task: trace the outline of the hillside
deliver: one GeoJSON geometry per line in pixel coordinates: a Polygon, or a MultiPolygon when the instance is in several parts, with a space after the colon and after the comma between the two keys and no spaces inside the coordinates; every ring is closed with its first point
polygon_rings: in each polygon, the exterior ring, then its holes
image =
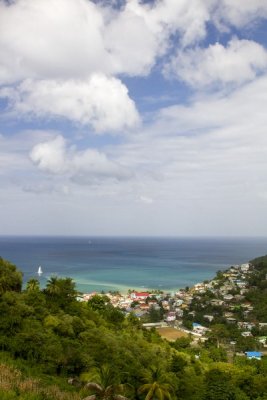
{"type": "Polygon", "coordinates": [[[160,337],[155,329],[147,330],[142,328],[139,320],[132,314],[128,315],[115,308],[104,298],[97,297],[94,301],[82,302],[77,299],[77,293],[74,282],[69,278],[50,278],[45,288],[41,290],[37,281],[33,279],[27,283],[25,290],[22,290],[22,275],[13,264],[0,258],[0,347],[0,399],[5,400],[21,399],[26,400],[79,400],[98,392],[98,398],[115,399],[122,395],[130,399],[145,399],[149,390],[154,391],[153,398],[166,398],[186,400],[248,400],[265,400],[267,395],[267,361],[264,356],[261,361],[237,357],[229,364],[223,347],[218,347],[211,342],[192,347],[189,340],[182,338],[170,343],[160,337]],[[102,386],[92,385],[84,386],[88,380],[102,386]]]}

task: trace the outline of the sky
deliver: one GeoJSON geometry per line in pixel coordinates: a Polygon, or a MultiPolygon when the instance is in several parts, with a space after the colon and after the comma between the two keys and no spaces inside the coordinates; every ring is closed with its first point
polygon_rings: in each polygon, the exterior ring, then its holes
{"type": "Polygon", "coordinates": [[[94,0],[0,0],[0,235],[209,236],[267,236],[267,0],[94,0]]]}

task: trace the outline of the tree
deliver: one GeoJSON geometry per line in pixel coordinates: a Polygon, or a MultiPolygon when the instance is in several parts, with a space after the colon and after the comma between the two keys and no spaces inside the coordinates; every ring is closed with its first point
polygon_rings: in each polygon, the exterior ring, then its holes
{"type": "Polygon", "coordinates": [[[45,293],[51,295],[49,296],[55,297],[60,294],[60,289],[59,278],[55,276],[53,276],[48,279],[46,287],[45,292],[45,293]]]}
{"type": "Polygon", "coordinates": [[[171,343],[172,347],[174,347],[176,350],[181,351],[185,349],[191,348],[190,347],[190,345],[192,341],[192,337],[190,336],[186,336],[175,339],[175,342],[171,343]]]}
{"type": "Polygon", "coordinates": [[[22,287],[22,276],[23,276],[21,272],[17,270],[16,266],[0,257],[0,295],[8,291],[13,291],[20,292],[22,287]]]}
{"type": "Polygon", "coordinates": [[[210,339],[215,341],[218,348],[220,347],[220,343],[229,337],[229,332],[225,325],[221,324],[216,324],[211,327],[211,331],[208,334],[208,335],[210,339]]]}
{"type": "Polygon", "coordinates": [[[149,318],[149,322],[153,323],[161,321],[163,318],[163,312],[162,308],[158,309],[154,309],[156,308],[152,306],[153,307],[150,307],[148,315],[149,318]]]}
{"type": "Polygon", "coordinates": [[[118,383],[118,377],[110,366],[106,365],[102,365],[101,367],[95,368],[91,376],[91,377],[95,382],[90,381],[85,384],[85,388],[95,393],[90,395],[82,400],[102,400],[100,399],[107,400],[128,400],[126,397],[122,396],[124,389],[124,385],[118,383]]]}
{"type": "Polygon", "coordinates": [[[106,306],[110,303],[110,300],[108,296],[104,295],[93,295],[88,302],[88,306],[94,310],[94,311],[98,311],[102,312],[106,310],[106,306]]]}
{"type": "Polygon", "coordinates": [[[48,301],[51,300],[50,302],[51,306],[57,307],[61,307],[62,309],[66,309],[70,303],[76,300],[78,293],[75,288],[75,284],[71,278],[59,278],[53,275],[48,281],[44,292],[46,295],[48,301]]]}
{"type": "Polygon", "coordinates": [[[235,400],[235,389],[232,383],[228,374],[216,368],[211,370],[207,374],[206,379],[207,381],[206,400],[235,400]]]}
{"type": "Polygon", "coordinates": [[[184,368],[186,367],[188,363],[184,357],[180,355],[175,353],[172,357],[171,364],[171,369],[174,373],[178,374],[183,372],[184,368]]]}
{"type": "Polygon", "coordinates": [[[31,279],[27,282],[26,289],[26,291],[39,291],[40,289],[40,284],[38,280],[33,278],[31,279]]]}
{"type": "Polygon", "coordinates": [[[159,399],[157,400],[171,399],[171,395],[172,387],[169,382],[168,375],[164,373],[162,369],[158,367],[151,367],[151,369],[146,372],[143,378],[144,383],[138,390],[139,394],[146,393],[145,400],[159,399]]]}

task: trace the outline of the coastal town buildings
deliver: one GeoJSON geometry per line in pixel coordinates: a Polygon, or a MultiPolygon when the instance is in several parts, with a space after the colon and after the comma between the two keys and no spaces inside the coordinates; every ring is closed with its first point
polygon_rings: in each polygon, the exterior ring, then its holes
{"type": "MultiPolygon", "coordinates": [[[[255,339],[260,347],[267,348],[267,344],[266,340],[267,336],[260,334],[261,331],[267,331],[267,320],[262,321],[258,321],[252,318],[254,308],[250,301],[246,299],[245,294],[250,288],[249,280],[253,273],[253,266],[249,263],[232,266],[222,273],[218,273],[214,279],[200,283],[195,284],[192,288],[180,289],[173,293],[166,293],[161,291],[155,292],[149,290],[141,292],[132,290],[125,294],[117,293],[109,293],[105,294],[113,306],[122,310],[126,316],[132,314],[139,318],[145,328],[168,326],[184,331],[199,339],[203,342],[208,339],[214,325],[223,323],[225,327],[235,327],[240,333],[240,337],[247,339],[255,339]]],[[[83,301],[89,301],[96,293],[83,294],[83,301]]],[[[231,349],[236,341],[228,337],[228,342],[231,349]]],[[[247,352],[247,357],[252,357],[249,352],[247,352]]]]}

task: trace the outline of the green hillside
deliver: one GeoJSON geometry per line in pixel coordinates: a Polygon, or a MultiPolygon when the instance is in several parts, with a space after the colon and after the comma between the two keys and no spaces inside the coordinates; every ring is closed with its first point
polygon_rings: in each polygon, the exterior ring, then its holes
{"type": "Polygon", "coordinates": [[[265,357],[260,361],[236,357],[232,363],[226,361],[224,349],[200,345],[192,348],[189,340],[179,339],[170,343],[160,337],[155,329],[147,330],[142,328],[139,320],[132,314],[126,317],[123,312],[115,308],[103,297],[96,297],[93,301],[85,302],[78,301],[75,285],[70,278],[50,278],[44,290],[40,289],[38,281],[31,279],[22,291],[22,275],[15,266],[0,258],[0,400],[71,400],[80,400],[89,396],[90,400],[97,399],[122,399],[121,395],[130,399],[147,399],[234,400],[267,400],[267,361],[265,357]]]}

